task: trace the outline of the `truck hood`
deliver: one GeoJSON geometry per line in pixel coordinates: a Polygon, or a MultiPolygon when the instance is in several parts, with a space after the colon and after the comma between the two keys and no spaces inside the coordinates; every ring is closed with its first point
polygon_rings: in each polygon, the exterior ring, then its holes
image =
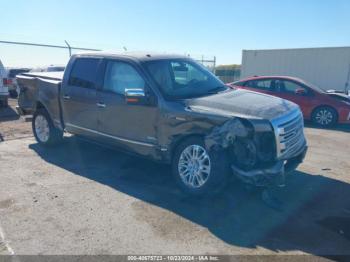
{"type": "Polygon", "coordinates": [[[279,98],[268,95],[240,89],[228,91],[213,95],[189,100],[187,105],[191,110],[199,112],[202,111],[227,116],[232,116],[256,119],[264,119],[271,120],[284,115],[299,108],[298,106],[292,102],[279,98]]]}

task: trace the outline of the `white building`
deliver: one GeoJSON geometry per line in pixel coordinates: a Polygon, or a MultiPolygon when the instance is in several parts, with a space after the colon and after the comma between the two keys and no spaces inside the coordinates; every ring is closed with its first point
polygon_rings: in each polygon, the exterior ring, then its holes
{"type": "Polygon", "coordinates": [[[261,76],[266,75],[284,75],[298,77],[318,86],[325,90],[333,89],[340,91],[344,91],[347,86],[350,90],[350,47],[330,47],[328,48],[313,48],[291,49],[261,50],[243,50],[242,55],[242,65],[241,78],[257,75],[261,76]]]}

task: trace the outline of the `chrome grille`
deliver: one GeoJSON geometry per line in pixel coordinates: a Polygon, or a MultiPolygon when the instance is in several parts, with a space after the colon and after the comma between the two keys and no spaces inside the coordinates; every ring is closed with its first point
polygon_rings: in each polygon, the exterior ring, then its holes
{"type": "Polygon", "coordinates": [[[306,143],[303,128],[304,130],[304,122],[303,117],[300,111],[301,110],[297,110],[292,113],[272,121],[275,130],[277,150],[277,157],[281,159],[286,159],[294,156],[306,143]]]}

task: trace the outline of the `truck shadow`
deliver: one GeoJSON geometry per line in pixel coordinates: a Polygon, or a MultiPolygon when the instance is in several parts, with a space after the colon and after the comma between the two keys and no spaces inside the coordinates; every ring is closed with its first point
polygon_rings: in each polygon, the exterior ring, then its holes
{"type": "MultiPolygon", "coordinates": [[[[275,251],[292,251],[299,250],[311,254],[320,255],[349,254],[350,250],[350,185],[324,176],[297,172],[288,178],[287,187],[275,193],[285,202],[284,210],[280,212],[267,207],[262,201],[258,193],[246,191],[241,183],[230,183],[225,189],[223,193],[215,197],[204,197],[200,198],[186,197],[178,190],[171,176],[169,167],[84,142],[73,137],[65,138],[64,144],[56,148],[45,149],[34,143],[28,147],[33,150],[45,161],[65,169],[75,175],[82,176],[108,186],[133,197],[172,212],[190,221],[208,229],[215,236],[230,245],[250,248],[261,247],[275,251]]],[[[143,222],[148,223],[158,231],[160,224],[154,225],[152,211],[145,204],[142,210],[143,222]]],[[[175,222],[172,219],[168,226],[165,218],[163,232],[178,227],[170,224],[175,222]]]]}
{"type": "Polygon", "coordinates": [[[3,108],[1,106],[0,111],[0,122],[11,121],[19,119],[20,117],[17,113],[12,107],[8,106],[9,107],[3,108]]]}

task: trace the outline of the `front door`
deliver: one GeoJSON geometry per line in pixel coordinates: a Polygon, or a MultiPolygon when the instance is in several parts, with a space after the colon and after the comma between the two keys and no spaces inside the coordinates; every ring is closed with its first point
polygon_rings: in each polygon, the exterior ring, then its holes
{"type": "Polygon", "coordinates": [[[304,86],[296,82],[288,80],[282,79],[278,80],[275,80],[275,85],[277,88],[276,92],[278,93],[278,96],[282,98],[293,102],[300,106],[301,110],[302,111],[304,116],[309,116],[312,109],[314,105],[313,100],[314,100],[312,94],[310,90],[304,86]]]}
{"type": "Polygon", "coordinates": [[[143,77],[141,72],[137,70],[137,67],[125,61],[110,60],[105,62],[105,73],[102,88],[97,93],[97,102],[99,106],[98,123],[99,131],[106,141],[123,147],[131,151],[147,155],[157,144],[157,128],[158,106],[149,104],[127,104],[125,97],[125,89],[146,89],[146,82],[143,77]]]}

